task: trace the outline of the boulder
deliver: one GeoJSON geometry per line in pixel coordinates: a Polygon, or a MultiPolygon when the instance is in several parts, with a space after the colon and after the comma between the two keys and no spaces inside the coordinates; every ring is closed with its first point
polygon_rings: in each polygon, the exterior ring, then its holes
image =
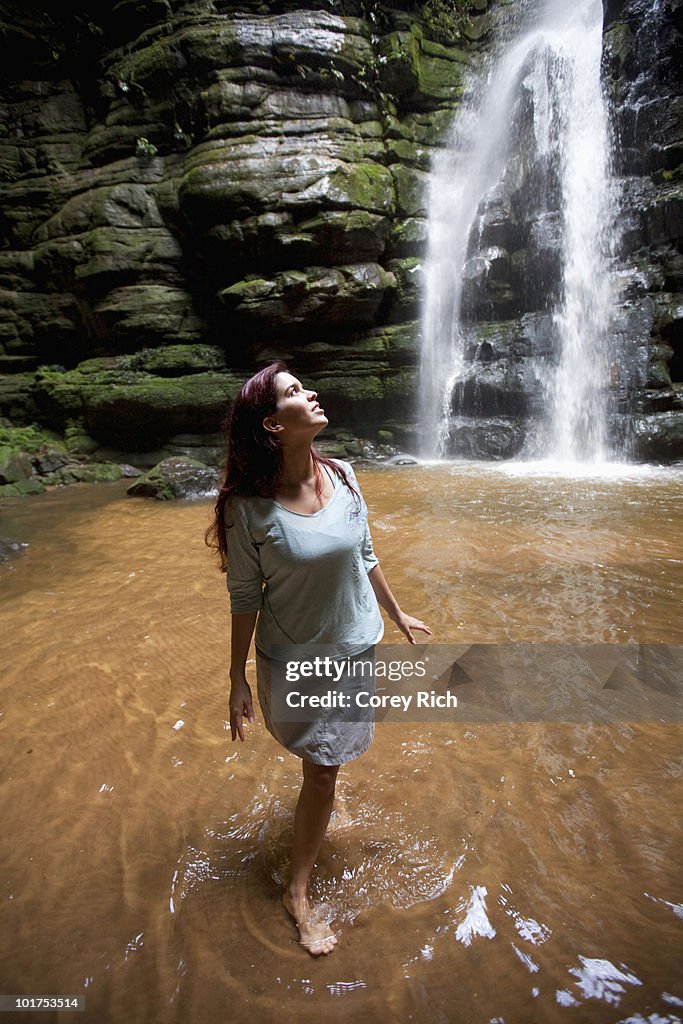
{"type": "Polygon", "coordinates": [[[137,479],[128,487],[127,494],[139,497],[150,497],[161,500],[202,497],[217,491],[219,477],[216,470],[196,460],[182,457],[169,457],[158,464],[150,471],[137,479]]]}

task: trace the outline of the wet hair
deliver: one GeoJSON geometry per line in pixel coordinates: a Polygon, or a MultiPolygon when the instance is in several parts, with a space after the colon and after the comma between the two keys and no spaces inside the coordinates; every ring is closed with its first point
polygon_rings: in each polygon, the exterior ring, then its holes
{"type": "MultiPolygon", "coordinates": [[[[225,517],[226,506],[233,496],[274,498],[282,481],[283,465],[282,449],[275,435],[263,427],[263,420],[277,412],[276,376],[280,373],[289,371],[284,361],[276,361],[266,366],[247,380],[233,401],[226,419],[227,459],[222,483],[214,509],[214,516],[205,536],[206,543],[218,551],[222,571],[227,571],[227,549],[225,517]]],[[[360,497],[341,466],[312,448],[311,452],[316,473],[316,493],[320,496],[323,487],[322,466],[328,467],[353,494],[360,510],[360,497]]]]}

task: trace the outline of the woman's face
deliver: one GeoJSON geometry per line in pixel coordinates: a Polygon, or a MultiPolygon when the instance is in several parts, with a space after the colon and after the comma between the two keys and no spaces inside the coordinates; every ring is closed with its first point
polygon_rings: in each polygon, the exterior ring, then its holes
{"type": "Polygon", "coordinates": [[[317,400],[317,394],[314,390],[305,389],[299,380],[288,372],[279,372],[275,379],[277,405],[275,415],[264,420],[264,427],[272,430],[274,426],[282,441],[306,435],[313,437],[328,424],[328,420],[317,400]]]}

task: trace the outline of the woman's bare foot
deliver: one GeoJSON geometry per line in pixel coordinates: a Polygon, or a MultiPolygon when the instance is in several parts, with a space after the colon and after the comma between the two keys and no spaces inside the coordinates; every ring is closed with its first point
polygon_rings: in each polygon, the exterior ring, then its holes
{"type": "Polygon", "coordinates": [[[337,942],[336,936],[331,932],[328,924],[323,921],[317,920],[308,903],[306,896],[299,897],[289,891],[285,891],[282,898],[283,904],[296,923],[299,931],[300,943],[311,955],[316,956],[330,953],[333,949],[337,942]]]}

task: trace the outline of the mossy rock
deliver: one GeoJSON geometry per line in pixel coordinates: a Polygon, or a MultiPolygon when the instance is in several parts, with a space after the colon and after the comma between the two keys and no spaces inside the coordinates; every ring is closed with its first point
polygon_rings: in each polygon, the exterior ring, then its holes
{"type": "Polygon", "coordinates": [[[420,321],[414,320],[377,328],[364,337],[365,342],[380,343],[392,367],[407,364],[411,365],[416,362],[419,356],[420,336],[420,321]]]}
{"type": "Polygon", "coordinates": [[[380,42],[378,64],[380,89],[399,98],[405,98],[414,94],[420,86],[420,35],[418,29],[410,32],[395,32],[383,37],[380,42]]]}
{"type": "Polygon", "coordinates": [[[33,464],[29,455],[17,448],[5,445],[0,447],[0,485],[16,484],[29,479],[33,474],[33,464]]]}
{"type": "Polygon", "coordinates": [[[406,257],[402,259],[389,261],[388,269],[395,275],[398,285],[395,301],[392,307],[392,319],[402,322],[408,318],[412,318],[418,315],[420,301],[423,289],[423,270],[421,260],[414,257],[406,257]]]}
{"type": "Polygon", "coordinates": [[[346,401],[354,403],[381,399],[385,393],[385,382],[382,377],[374,375],[365,375],[356,377],[346,376],[342,377],[336,376],[323,379],[318,382],[320,392],[324,391],[326,404],[331,399],[335,401],[346,401]]]}
{"type": "Polygon", "coordinates": [[[637,415],[634,420],[636,453],[638,457],[652,461],[675,462],[683,459],[683,409],[677,409],[671,411],[648,415],[637,415]]]}
{"type": "Polygon", "coordinates": [[[432,147],[426,147],[411,140],[403,139],[387,140],[386,147],[390,161],[415,167],[424,171],[430,171],[433,155],[432,147]]]}
{"type": "Polygon", "coordinates": [[[151,497],[157,500],[168,500],[199,497],[215,492],[218,485],[218,472],[197,460],[181,457],[170,457],[162,461],[146,474],[135,480],[127,490],[127,495],[141,497],[151,497]]]}
{"type": "Polygon", "coordinates": [[[0,497],[22,497],[30,495],[42,494],[45,490],[45,485],[40,479],[34,477],[17,481],[13,483],[5,484],[0,484],[0,497]]]}
{"type": "Polygon", "coordinates": [[[346,444],[342,440],[328,439],[323,438],[316,440],[315,447],[318,452],[323,455],[330,458],[335,458],[346,459],[348,453],[346,444]]]}
{"type": "Polygon", "coordinates": [[[604,34],[604,50],[606,66],[614,77],[620,76],[624,71],[625,65],[631,61],[634,56],[635,37],[630,25],[626,22],[617,22],[610,26],[604,34]]]}
{"type": "Polygon", "coordinates": [[[98,442],[89,435],[86,430],[82,420],[68,420],[64,432],[64,444],[68,451],[75,454],[88,455],[95,451],[98,447],[98,442]]]}
{"type": "Polygon", "coordinates": [[[35,419],[38,414],[34,397],[34,386],[35,376],[33,372],[20,372],[14,373],[0,374],[0,416],[5,416],[15,423],[28,423],[35,419]]]}
{"type": "MultiPolygon", "coordinates": [[[[452,48],[439,47],[432,42],[429,46],[430,53],[420,53],[419,96],[429,104],[436,104],[445,100],[454,101],[462,97],[469,59],[457,60],[454,55],[456,52],[464,56],[463,51],[456,51],[452,48]]],[[[427,46],[425,41],[423,49],[427,46]]]]}
{"type": "Polygon", "coordinates": [[[22,493],[39,493],[34,489],[25,490],[24,484],[39,475],[44,475],[64,464],[67,460],[66,449],[61,439],[49,431],[45,431],[36,425],[28,427],[0,426],[0,484],[12,484],[23,487],[22,493]]]}
{"type": "Polygon", "coordinates": [[[299,233],[310,240],[310,247],[326,255],[326,262],[340,263],[376,260],[384,250],[390,229],[389,220],[384,216],[364,210],[352,210],[350,211],[322,211],[315,217],[301,222],[298,226],[299,233]]]}
{"type": "Polygon", "coordinates": [[[286,271],[276,275],[268,282],[261,279],[244,279],[222,290],[219,297],[231,312],[233,326],[259,333],[265,329],[282,331],[286,329],[309,333],[324,325],[344,326],[372,324],[386,296],[395,290],[397,285],[394,275],[377,263],[362,263],[335,267],[307,267],[300,271],[286,271]]]}
{"type": "Polygon", "coordinates": [[[225,354],[221,348],[204,344],[180,345],[166,345],[158,348],[147,348],[121,360],[119,365],[125,368],[140,370],[162,377],[178,377],[208,371],[225,369],[225,354]]]}
{"type": "Polygon", "coordinates": [[[428,194],[430,179],[427,174],[413,168],[406,167],[400,164],[395,164],[390,169],[396,186],[397,204],[399,212],[406,217],[418,217],[425,216],[427,212],[428,194]]]}
{"type": "Polygon", "coordinates": [[[285,208],[292,206],[310,206],[316,204],[324,208],[359,209],[390,216],[395,210],[395,198],[393,181],[388,170],[378,163],[340,164],[337,168],[300,192],[282,195],[285,208]]]}
{"type": "Polygon", "coordinates": [[[28,426],[0,426],[0,446],[14,447],[31,455],[40,453],[48,449],[64,453],[66,450],[61,437],[52,431],[34,423],[28,426]]]}
{"type": "Polygon", "coordinates": [[[138,450],[142,437],[150,448],[162,443],[175,434],[197,432],[214,432],[220,429],[228,405],[241,386],[242,381],[228,373],[208,371],[177,377],[162,377],[123,368],[119,360],[105,368],[86,367],[84,373],[80,367],[68,372],[47,372],[41,375],[35,389],[47,415],[56,421],[81,420],[87,433],[100,443],[127,450],[138,450]]]}
{"type": "Polygon", "coordinates": [[[113,482],[119,480],[123,475],[120,465],[112,463],[75,464],[71,463],[59,469],[47,478],[47,482],[51,484],[96,483],[113,482]]]}
{"type": "Polygon", "coordinates": [[[114,288],[94,307],[93,317],[98,329],[108,337],[110,345],[121,351],[129,351],[138,347],[140,337],[171,345],[179,341],[188,344],[201,341],[206,329],[204,323],[194,312],[192,295],[183,289],[158,282],[126,285],[114,288]]]}
{"type": "Polygon", "coordinates": [[[149,377],[130,384],[123,384],[116,389],[102,388],[90,388],[83,393],[84,419],[89,433],[102,440],[118,440],[123,444],[139,443],[140,438],[162,441],[178,433],[197,431],[214,432],[219,428],[229,403],[243,383],[227,373],[207,372],[174,378],[149,377]]]}
{"type": "Polygon", "coordinates": [[[427,244],[428,225],[425,217],[406,217],[399,220],[395,223],[388,247],[389,254],[393,257],[421,256],[425,253],[427,244]]]}

